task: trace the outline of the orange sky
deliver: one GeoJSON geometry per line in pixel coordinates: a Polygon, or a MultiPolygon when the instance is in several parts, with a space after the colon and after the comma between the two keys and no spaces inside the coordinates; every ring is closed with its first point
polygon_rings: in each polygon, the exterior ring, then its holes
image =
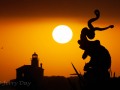
{"type": "Polygon", "coordinates": [[[118,8],[119,9],[117,5],[118,5],[119,0],[111,0],[109,5],[106,1],[104,4],[100,1],[92,3],[88,4],[89,2],[86,3],[81,0],[83,2],[79,2],[79,0],[70,0],[67,2],[69,0],[64,1],[62,1],[58,3],[53,0],[53,3],[50,3],[46,0],[42,2],[42,6],[38,7],[39,6],[35,6],[36,2],[32,3],[27,0],[23,0],[25,5],[23,5],[23,3],[18,0],[18,2],[13,1],[11,6],[10,4],[0,1],[6,5],[6,7],[3,5],[0,6],[0,40],[0,47],[4,49],[0,49],[0,81],[9,80],[15,78],[16,73],[15,69],[25,64],[30,64],[31,56],[35,51],[39,56],[40,62],[44,63],[43,64],[43,68],[45,69],[44,74],[46,76],[59,75],[66,76],[70,76],[71,73],[75,73],[71,65],[71,61],[75,65],[78,70],[83,73],[83,67],[85,63],[89,61],[89,57],[85,61],[81,59],[83,51],[83,50],[79,49],[79,44],[78,46],[77,41],[79,38],[81,29],[86,26],[87,26],[87,22],[90,18],[94,17],[94,12],[93,14],[94,9],[99,8],[100,8],[101,16],[99,20],[93,23],[96,26],[104,27],[113,24],[115,25],[115,27],[102,32],[98,31],[96,33],[96,38],[94,39],[98,39],[102,42],[100,43],[105,46],[109,51],[111,55],[112,59],[112,71],[115,72],[118,77],[120,74],[120,60],[119,62],[120,50],[119,36],[120,32],[119,27],[119,22],[120,20],[118,16],[120,15],[118,11],[114,11],[118,8]],[[60,44],[54,41],[52,37],[52,32],[54,28],[58,25],[60,25],[63,24],[67,25],[72,29],[73,33],[73,37],[71,41],[69,43],[65,44],[60,44]],[[43,10],[44,12],[38,13],[38,11],[36,8],[40,8],[41,11],[43,10]],[[55,11],[53,6],[51,8],[52,4],[56,2],[55,11]],[[22,5],[24,6],[21,9],[18,7],[22,5]],[[24,10],[25,6],[30,8],[24,10]],[[83,5],[88,5],[85,9],[83,5]],[[19,5],[16,9],[14,7],[18,5],[19,5]],[[32,13],[28,10],[32,9],[32,13]],[[30,6],[31,4],[33,8],[33,10],[30,6]],[[115,6],[111,7],[113,3],[114,5],[115,6]],[[46,9],[43,5],[47,6],[46,9]],[[64,6],[67,4],[68,7],[64,6]],[[39,7],[44,7],[43,9],[39,7]],[[108,4],[108,6],[104,5],[108,4]],[[65,8],[64,10],[62,9],[65,8]]]}

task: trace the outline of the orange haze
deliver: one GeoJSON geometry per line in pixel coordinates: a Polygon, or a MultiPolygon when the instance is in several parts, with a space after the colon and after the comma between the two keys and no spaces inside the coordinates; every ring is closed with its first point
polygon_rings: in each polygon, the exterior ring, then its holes
{"type": "MultiPolygon", "coordinates": [[[[45,76],[60,75],[68,77],[70,74],[74,73],[74,71],[71,65],[71,61],[74,64],[78,71],[82,72],[83,74],[83,67],[85,63],[89,61],[89,57],[88,56],[87,60],[82,60],[81,55],[82,57],[83,50],[79,49],[79,44],[78,46],[77,41],[79,38],[81,29],[86,26],[87,26],[87,22],[88,18],[81,21],[81,19],[71,18],[30,18],[32,19],[26,18],[16,18],[6,19],[4,18],[0,20],[0,48],[1,46],[0,53],[0,79],[1,81],[8,80],[15,78],[16,72],[16,68],[17,68],[25,64],[30,64],[31,62],[31,55],[35,52],[37,53],[39,57],[40,63],[43,63],[43,68],[45,69],[44,74],[45,76]],[[52,32],[54,28],[58,25],[60,25],[63,24],[67,25],[72,29],[73,33],[73,37],[71,41],[66,44],[60,44],[54,41],[52,37],[52,32]]],[[[114,23],[114,21],[106,19],[105,20],[105,22],[102,21],[103,19],[96,22],[94,25],[102,27],[112,24],[116,25],[113,29],[109,29],[101,32],[99,31],[96,32],[96,38],[94,39],[98,39],[102,42],[100,43],[105,46],[109,51],[111,55],[112,59],[112,68],[111,68],[114,73],[115,71],[117,76],[119,76],[120,74],[120,68],[119,66],[120,62],[119,58],[120,54],[120,47],[119,33],[120,35],[119,27],[118,23],[114,23]]]]}

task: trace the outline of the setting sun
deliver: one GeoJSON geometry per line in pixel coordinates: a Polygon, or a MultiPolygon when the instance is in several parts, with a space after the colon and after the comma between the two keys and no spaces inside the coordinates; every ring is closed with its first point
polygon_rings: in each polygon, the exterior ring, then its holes
{"type": "Polygon", "coordinates": [[[60,25],[56,27],[55,27],[52,33],[53,39],[57,42],[63,44],[69,42],[72,38],[72,34],[73,36],[72,31],[68,26],[64,25],[60,25]]]}
{"type": "MultiPolygon", "coordinates": [[[[87,72],[83,68],[87,65],[85,64],[90,62],[92,58],[91,59],[90,55],[97,57],[99,55],[96,55],[102,51],[102,48],[97,51],[97,46],[99,44],[110,52],[111,60],[110,77],[120,77],[120,37],[120,27],[119,23],[120,19],[120,10],[119,12],[120,4],[120,0],[109,0],[109,2],[106,0],[103,1],[99,0],[93,3],[92,0],[35,0],[0,0],[0,89],[12,90],[14,89],[9,89],[2,87],[1,89],[2,82],[8,82],[13,80],[17,78],[17,73],[16,69],[20,67],[24,66],[25,68],[31,66],[35,63],[37,67],[41,67],[45,70],[42,74],[44,78],[44,83],[48,83],[50,85],[44,85],[46,89],[41,90],[56,90],[60,89],[63,90],[68,90],[73,88],[71,86],[69,89],[65,86],[71,85],[67,80],[68,84],[66,85],[60,80],[61,83],[64,84],[65,88],[62,89],[61,86],[58,82],[52,83],[52,78],[50,82],[46,78],[51,77],[57,76],[61,76],[66,78],[77,77],[74,69],[71,63],[72,62],[79,74],[83,75],[87,72]],[[82,32],[86,26],[90,31],[93,27],[93,31],[97,29],[103,28],[110,25],[114,25],[114,28],[102,31],[95,31],[95,38],[91,39],[87,38],[90,42],[98,41],[101,43],[95,43],[96,45],[91,45],[91,47],[85,50],[79,48],[78,40],[81,40],[82,32]],[[36,62],[32,62],[32,56],[35,51],[38,56],[38,60],[35,59],[36,62]],[[99,13],[95,11],[97,8],[100,12],[99,13]],[[90,50],[92,46],[94,50],[90,50]],[[94,51],[94,55],[89,53],[93,53],[94,51]],[[53,86],[53,88],[50,87],[53,86]]],[[[26,75],[22,73],[18,74],[19,77],[28,76],[30,79],[40,80],[36,78],[42,75],[39,75],[41,71],[35,71],[34,69],[35,73],[26,75]],[[35,77],[29,77],[31,74],[31,76],[36,75],[35,77]]],[[[86,35],[93,33],[88,31],[89,32],[84,34],[86,40],[86,35]]],[[[99,57],[98,59],[94,59],[96,62],[101,61],[99,57]]],[[[85,42],[83,46],[90,46],[85,42]]],[[[74,84],[81,85],[76,82],[71,81],[74,84]]],[[[29,68],[26,72],[32,72],[29,68]]],[[[103,58],[105,58],[103,55],[102,61],[104,62],[103,58]]],[[[101,53],[106,56],[106,53],[101,53]]],[[[39,86],[42,87],[42,82],[39,86]]],[[[39,68],[34,67],[38,70],[39,68]]],[[[94,66],[98,66],[99,62],[98,64],[94,66]]],[[[94,85],[93,83],[89,85],[94,85]]],[[[120,86],[117,83],[116,85],[120,86]]],[[[96,73],[97,75],[100,73],[96,73]]],[[[75,80],[77,79],[72,78],[75,80]]],[[[75,88],[78,89],[80,88],[75,88]]]]}

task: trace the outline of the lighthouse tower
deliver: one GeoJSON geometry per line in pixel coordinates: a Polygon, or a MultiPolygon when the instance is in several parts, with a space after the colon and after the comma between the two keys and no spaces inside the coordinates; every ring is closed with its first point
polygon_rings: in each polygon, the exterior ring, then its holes
{"type": "Polygon", "coordinates": [[[38,56],[34,51],[34,54],[32,54],[31,66],[35,67],[39,67],[39,63],[38,56]]]}

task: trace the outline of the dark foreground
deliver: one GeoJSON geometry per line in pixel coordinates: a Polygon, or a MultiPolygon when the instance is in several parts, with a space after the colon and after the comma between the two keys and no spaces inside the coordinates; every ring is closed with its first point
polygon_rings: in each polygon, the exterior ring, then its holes
{"type": "Polygon", "coordinates": [[[85,86],[83,82],[82,84],[81,81],[80,82],[78,77],[72,77],[66,78],[62,76],[53,76],[51,77],[44,77],[43,81],[39,85],[34,83],[22,81],[15,82],[15,80],[10,81],[12,82],[4,83],[0,83],[0,90],[90,90],[91,86],[92,86],[93,89],[98,90],[108,90],[108,89],[112,90],[110,89],[115,90],[120,90],[120,77],[118,77],[110,78],[110,80],[105,82],[99,82],[99,84],[94,83],[90,83],[93,85],[85,86]]]}

